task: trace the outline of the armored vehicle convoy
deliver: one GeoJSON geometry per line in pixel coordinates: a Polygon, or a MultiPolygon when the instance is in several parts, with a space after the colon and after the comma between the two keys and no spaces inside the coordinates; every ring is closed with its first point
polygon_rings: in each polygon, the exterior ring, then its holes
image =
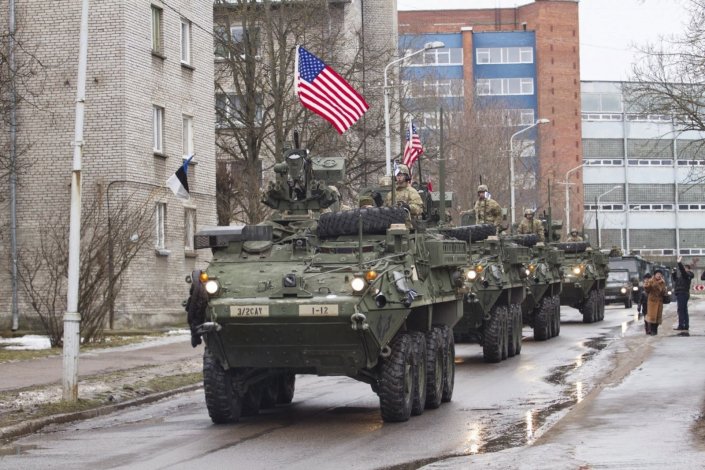
{"type": "Polygon", "coordinates": [[[607,275],[609,270],[607,256],[599,251],[593,251],[588,242],[553,243],[553,245],[565,252],[565,263],[563,267],[563,283],[560,297],[561,305],[567,305],[577,309],[582,313],[584,323],[593,323],[604,319],[605,295],[605,287],[607,275]]]}
{"type": "Polygon", "coordinates": [[[483,357],[486,362],[495,363],[520,353],[522,336],[522,318],[521,305],[526,296],[525,279],[529,274],[528,267],[530,257],[528,248],[493,235],[496,229],[493,225],[481,224],[442,230],[445,235],[468,242],[467,264],[465,268],[465,281],[466,289],[463,316],[453,330],[457,341],[480,343],[483,348],[483,357]]]}
{"type": "Polygon", "coordinates": [[[606,282],[605,291],[605,304],[616,303],[622,303],[626,309],[632,308],[633,304],[632,293],[633,285],[630,279],[630,275],[628,269],[610,269],[606,282]]]}
{"type": "Polygon", "coordinates": [[[369,384],[379,397],[382,418],[389,422],[402,421],[451,399],[454,385],[454,342],[452,328],[462,315],[463,270],[467,257],[466,241],[443,238],[440,234],[415,232],[406,227],[407,212],[400,208],[377,207],[319,214],[318,210],[332,204],[326,185],[344,179],[337,158],[311,158],[305,150],[288,151],[285,161],[274,167],[278,179],[264,192],[263,203],[278,210],[266,224],[205,229],[196,234],[196,247],[212,249],[213,257],[207,270],[190,275],[191,291],[186,306],[194,345],[205,342],[203,370],[206,405],[213,423],[226,423],[294,399],[295,374],[346,376],[369,384]]]}

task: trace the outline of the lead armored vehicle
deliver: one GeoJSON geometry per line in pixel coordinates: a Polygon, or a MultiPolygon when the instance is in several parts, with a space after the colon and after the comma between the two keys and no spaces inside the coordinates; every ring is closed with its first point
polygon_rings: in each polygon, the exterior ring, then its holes
{"type": "Polygon", "coordinates": [[[289,150],[284,161],[274,167],[278,179],[264,192],[263,203],[277,211],[265,224],[205,229],[196,234],[196,247],[212,249],[213,257],[207,270],[190,274],[191,292],[186,305],[194,345],[205,342],[203,370],[206,405],[213,423],[226,423],[293,400],[296,374],[346,376],[369,384],[379,397],[382,418],[386,421],[402,421],[451,399],[454,385],[454,346],[452,328],[462,315],[462,267],[466,262],[466,242],[408,229],[406,211],[399,208],[378,207],[320,214],[321,209],[331,205],[334,199],[327,186],[345,177],[341,159],[309,156],[307,150],[289,150]]]}

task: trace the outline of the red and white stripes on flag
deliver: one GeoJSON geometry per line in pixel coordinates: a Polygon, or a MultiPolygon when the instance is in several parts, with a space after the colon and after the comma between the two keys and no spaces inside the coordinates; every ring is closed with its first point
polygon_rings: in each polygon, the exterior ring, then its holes
{"type": "Polygon", "coordinates": [[[342,77],[320,59],[301,46],[297,46],[295,70],[296,75],[295,86],[296,92],[303,106],[330,122],[341,135],[351,126],[368,110],[369,106],[361,95],[342,77]]]}
{"type": "Polygon", "coordinates": [[[403,163],[408,167],[410,171],[412,166],[424,152],[422,144],[416,128],[410,120],[408,131],[407,129],[407,141],[405,145],[403,157],[403,163]]]}

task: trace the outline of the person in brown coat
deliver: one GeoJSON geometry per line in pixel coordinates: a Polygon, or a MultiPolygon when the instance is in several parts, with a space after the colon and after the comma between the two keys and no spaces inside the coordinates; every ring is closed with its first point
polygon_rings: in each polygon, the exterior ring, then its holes
{"type": "Polygon", "coordinates": [[[649,335],[657,335],[658,331],[658,326],[662,323],[663,303],[663,296],[668,292],[663,278],[663,274],[661,270],[656,270],[652,278],[644,280],[644,288],[648,295],[647,310],[645,321],[649,323],[649,335]]]}

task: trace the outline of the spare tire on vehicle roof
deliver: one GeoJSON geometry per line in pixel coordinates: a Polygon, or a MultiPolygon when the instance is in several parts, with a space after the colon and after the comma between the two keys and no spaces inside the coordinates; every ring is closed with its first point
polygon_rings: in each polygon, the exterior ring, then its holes
{"type": "Polygon", "coordinates": [[[533,247],[539,242],[538,235],[534,234],[520,234],[513,237],[513,241],[519,245],[526,247],[533,247]]]}
{"type": "Polygon", "coordinates": [[[317,232],[319,237],[324,238],[358,234],[360,220],[361,218],[363,234],[385,234],[387,229],[393,224],[401,224],[405,223],[407,216],[407,211],[401,208],[393,207],[374,207],[370,208],[361,208],[345,211],[325,213],[321,215],[318,224],[317,232]]]}
{"type": "Polygon", "coordinates": [[[469,242],[474,242],[484,240],[496,234],[496,227],[491,224],[479,224],[477,225],[462,226],[443,230],[442,232],[444,235],[469,242]]]}
{"type": "Polygon", "coordinates": [[[589,246],[589,242],[564,242],[555,244],[556,248],[560,249],[568,253],[581,253],[586,251],[589,246]]]}

